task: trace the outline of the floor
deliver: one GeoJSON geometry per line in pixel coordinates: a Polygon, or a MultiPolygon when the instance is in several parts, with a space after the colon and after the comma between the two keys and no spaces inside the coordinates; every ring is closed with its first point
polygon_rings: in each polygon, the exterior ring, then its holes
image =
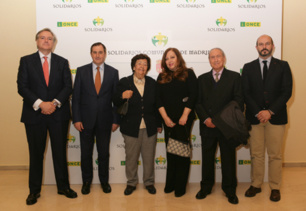
{"type": "Polygon", "coordinates": [[[272,202],[269,200],[270,190],[267,182],[262,186],[263,191],[252,198],[248,198],[244,197],[245,190],[249,187],[250,183],[238,183],[237,194],[239,201],[239,205],[233,205],[228,203],[227,199],[221,190],[220,183],[216,184],[212,193],[202,200],[198,200],[194,197],[199,189],[199,184],[192,183],[188,185],[186,194],[182,197],[176,198],[173,193],[167,194],[163,193],[164,184],[156,184],[157,194],[152,196],[145,190],[143,185],[139,184],[133,194],[129,196],[124,195],[125,184],[111,184],[112,190],[110,194],[103,193],[100,185],[92,185],[91,192],[89,195],[82,195],[80,190],[82,185],[71,185],[71,188],[75,190],[78,194],[78,198],[74,199],[69,199],[64,196],[57,194],[56,185],[46,185],[42,187],[41,196],[35,205],[27,206],[25,202],[28,192],[28,187],[27,183],[28,177],[28,170],[0,170],[0,211],[15,211],[34,210],[45,211],[54,210],[59,211],[63,210],[68,211],[87,211],[98,210],[127,211],[188,211],[211,210],[240,210],[246,211],[251,210],[258,211],[268,210],[270,211],[277,210],[281,211],[292,210],[297,211],[306,210],[306,167],[283,167],[283,184],[281,190],[281,201],[277,202],[272,202]]]}

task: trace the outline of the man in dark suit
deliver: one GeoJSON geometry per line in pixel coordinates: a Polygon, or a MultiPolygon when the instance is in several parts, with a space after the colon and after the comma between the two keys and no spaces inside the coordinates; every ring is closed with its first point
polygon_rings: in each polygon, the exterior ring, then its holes
{"type": "Polygon", "coordinates": [[[214,165],[215,161],[215,155],[218,142],[219,144],[221,156],[222,174],[222,188],[228,198],[228,201],[233,204],[237,204],[238,200],[236,193],[237,180],[236,177],[236,151],[212,121],[215,115],[222,111],[225,106],[232,101],[236,101],[241,108],[243,108],[243,100],[241,86],[241,81],[239,73],[228,70],[224,68],[225,60],[225,54],[220,48],[213,48],[209,54],[209,61],[212,68],[210,72],[201,75],[198,79],[199,90],[198,101],[196,105],[196,111],[200,121],[200,131],[202,143],[202,175],[201,188],[195,197],[198,199],[204,199],[209,194],[210,194],[215,181],[215,169],[214,165]]]}
{"type": "Polygon", "coordinates": [[[111,131],[115,131],[119,126],[119,116],[116,114],[115,109],[112,104],[112,96],[115,91],[119,78],[118,71],[114,68],[104,63],[106,56],[106,48],[101,42],[92,44],[90,52],[93,62],[78,68],[75,80],[72,101],[72,106],[73,122],[76,129],[80,132],[81,152],[81,162],[82,178],[83,182],[82,191],[83,194],[89,194],[93,176],[93,165],[92,158],[94,142],[95,137],[98,154],[98,165],[99,177],[103,191],[106,193],[111,193],[111,188],[109,184],[109,147],[111,135],[111,131]]]}
{"type": "Polygon", "coordinates": [[[281,61],[271,56],[274,49],[273,39],[267,35],[262,35],[257,39],[256,48],[259,54],[259,58],[251,62],[244,65],[242,75],[242,83],[243,91],[246,107],[246,117],[252,125],[250,141],[251,163],[251,187],[246,191],[245,196],[250,197],[254,197],[257,193],[261,192],[261,186],[264,180],[265,158],[265,149],[267,149],[269,160],[268,175],[269,173],[269,183],[271,190],[270,201],[280,201],[280,191],[282,168],[282,151],[283,137],[285,130],[285,126],[287,123],[287,115],[286,102],[290,99],[292,92],[292,77],[290,67],[286,61],[281,61]]]}
{"type": "Polygon", "coordinates": [[[51,144],[53,161],[56,181],[58,190],[58,194],[62,194],[69,198],[77,198],[77,193],[70,189],[68,177],[67,160],[66,156],[67,136],[70,114],[69,97],[72,91],[72,86],[71,75],[67,60],[51,52],[54,46],[56,39],[52,31],[46,28],[40,31],[36,35],[36,41],[38,52],[21,58],[20,63],[17,82],[18,86],[18,92],[23,98],[23,108],[21,120],[25,125],[26,132],[29,148],[30,160],[29,183],[30,193],[26,200],[27,205],[35,204],[40,196],[43,170],[43,163],[47,134],[49,130],[51,144]]]}

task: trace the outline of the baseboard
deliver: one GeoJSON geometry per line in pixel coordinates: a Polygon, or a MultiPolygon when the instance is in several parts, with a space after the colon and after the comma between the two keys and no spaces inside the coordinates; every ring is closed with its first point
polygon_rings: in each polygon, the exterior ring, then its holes
{"type": "Polygon", "coordinates": [[[12,166],[1,166],[0,164],[0,170],[28,170],[29,168],[29,166],[28,165],[24,165],[12,166]]]}
{"type": "Polygon", "coordinates": [[[306,167],[306,162],[286,162],[288,163],[283,163],[283,167],[306,167]]]}

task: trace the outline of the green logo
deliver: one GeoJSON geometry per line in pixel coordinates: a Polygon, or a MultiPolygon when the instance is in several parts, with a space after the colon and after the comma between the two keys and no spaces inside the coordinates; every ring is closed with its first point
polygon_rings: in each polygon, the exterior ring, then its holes
{"type": "Polygon", "coordinates": [[[78,22],[57,22],[57,27],[78,27],[78,22]]]}
{"type": "Polygon", "coordinates": [[[76,139],[75,137],[70,134],[69,134],[67,138],[68,142],[70,142],[74,143],[76,139]]]}
{"type": "Polygon", "coordinates": [[[221,157],[220,156],[215,158],[215,163],[218,164],[220,163],[221,165],[221,157]]]}
{"type": "Polygon", "coordinates": [[[62,2],[65,2],[63,3],[68,2],[72,2],[72,0],[62,0],[62,2]]]}
{"type": "Polygon", "coordinates": [[[134,2],[134,0],[123,0],[126,2],[134,2]]]}
{"type": "Polygon", "coordinates": [[[96,26],[102,26],[104,24],[104,20],[98,16],[97,18],[93,20],[93,24],[96,26]]]}
{"type": "Polygon", "coordinates": [[[157,138],[157,143],[165,143],[165,139],[163,138],[157,138]]]}
{"type": "Polygon", "coordinates": [[[196,137],[195,135],[191,135],[191,139],[193,143],[194,141],[195,143],[196,137]]]}
{"type": "Polygon", "coordinates": [[[190,2],[192,3],[196,1],[197,0],[186,0],[187,3],[191,3],[190,2]]]}
{"type": "Polygon", "coordinates": [[[158,165],[162,164],[166,164],[166,158],[165,158],[161,156],[159,156],[159,157],[155,159],[155,163],[158,165]]]}
{"type": "Polygon", "coordinates": [[[81,164],[81,162],[79,161],[73,161],[71,162],[67,162],[67,166],[80,166],[81,164]]]}
{"type": "MultiPolygon", "coordinates": [[[[125,166],[126,165],[126,161],[121,161],[121,166],[125,166]]],[[[141,161],[138,161],[138,165],[141,165],[141,161]]]]}
{"type": "Polygon", "coordinates": [[[241,22],[240,25],[242,27],[261,27],[261,22],[241,22]]]}
{"type": "Polygon", "coordinates": [[[256,0],[247,0],[248,3],[256,3],[258,1],[256,0]]]}
{"type": "Polygon", "coordinates": [[[191,160],[191,165],[200,165],[201,164],[200,160],[191,160]]]}
{"type": "Polygon", "coordinates": [[[95,160],[96,165],[98,165],[98,159],[95,160]]]}
{"type": "Polygon", "coordinates": [[[157,33],[159,34],[154,36],[153,35],[152,42],[154,46],[159,46],[163,45],[164,46],[166,45],[168,41],[168,37],[164,35],[161,34],[161,33],[157,33]]]}
{"type": "Polygon", "coordinates": [[[250,165],[251,164],[251,160],[239,160],[238,163],[240,165],[250,165]]]}
{"type": "Polygon", "coordinates": [[[227,24],[227,20],[221,17],[220,18],[216,20],[217,27],[218,26],[225,26],[227,24]]]}

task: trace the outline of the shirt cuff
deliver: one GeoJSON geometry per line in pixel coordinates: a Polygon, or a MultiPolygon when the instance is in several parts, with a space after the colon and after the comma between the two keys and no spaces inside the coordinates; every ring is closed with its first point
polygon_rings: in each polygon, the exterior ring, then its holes
{"type": "Polygon", "coordinates": [[[56,105],[59,109],[61,106],[61,102],[56,99],[55,99],[52,101],[54,105],[56,105]]]}
{"type": "Polygon", "coordinates": [[[43,102],[41,99],[37,99],[34,103],[33,105],[33,109],[36,111],[40,109],[39,105],[43,102]]]}

